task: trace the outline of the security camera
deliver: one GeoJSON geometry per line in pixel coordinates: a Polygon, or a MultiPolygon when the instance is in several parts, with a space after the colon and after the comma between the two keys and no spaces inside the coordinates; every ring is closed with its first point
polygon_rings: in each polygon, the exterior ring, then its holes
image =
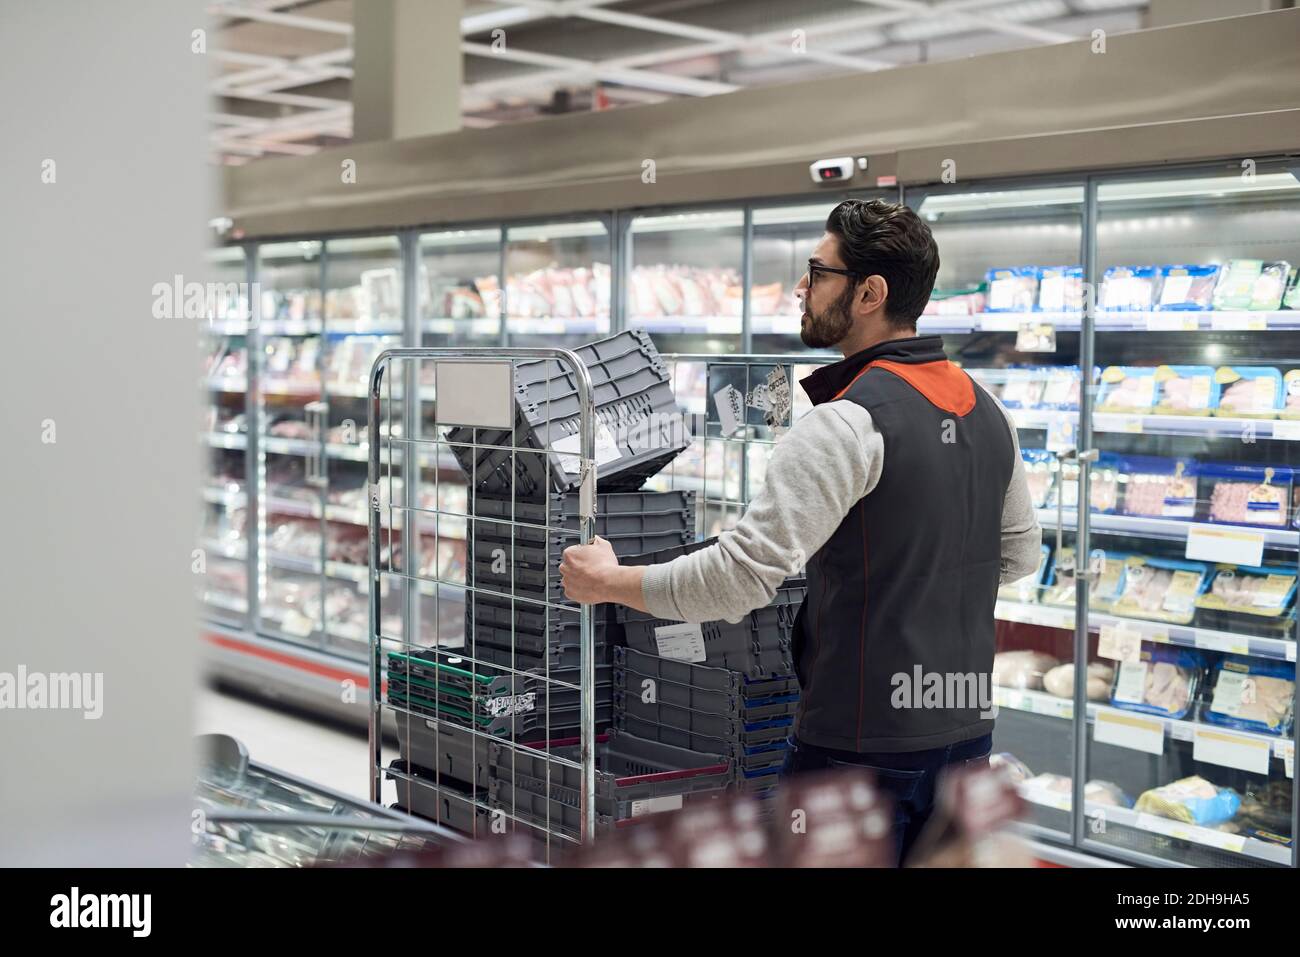
{"type": "Polygon", "coordinates": [[[854,170],[854,161],[852,157],[840,157],[842,158],[824,159],[813,162],[810,166],[810,174],[815,184],[843,182],[852,178],[854,170]]]}

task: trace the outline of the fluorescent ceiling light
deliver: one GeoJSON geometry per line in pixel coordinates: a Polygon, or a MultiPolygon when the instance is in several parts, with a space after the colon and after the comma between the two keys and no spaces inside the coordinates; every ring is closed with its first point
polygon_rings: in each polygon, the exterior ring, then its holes
{"type": "Polygon", "coordinates": [[[1098,201],[1114,201],[1223,195],[1281,191],[1300,191],[1300,183],[1289,173],[1256,174],[1250,181],[1239,175],[1211,177],[1191,177],[1180,179],[1136,181],[1099,184],[1098,201]]]}
{"type": "Polygon", "coordinates": [[[1146,5],[1142,0],[1072,0],[1073,6],[1082,11],[1095,11],[1128,8],[1140,8],[1146,5]]]}
{"type": "Polygon", "coordinates": [[[321,244],[317,241],[309,241],[307,242],[289,242],[269,244],[259,247],[260,256],[265,259],[300,259],[313,257],[319,254],[321,244]]]}
{"type": "Polygon", "coordinates": [[[642,216],[634,219],[631,228],[632,233],[641,233],[737,227],[743,226],[743,210],[736,209],[704,212],[684,213],[655,216],[642,216]]]}
{"type": "Polygon", "coordinates": [[[447,247],[492,244],[499,244],[501,240],[501,233],[500,229],[490,229],[460,230],[423,234],[419,239],[421,247],[447,247]]]}
{"type": "Polygon", "coordinates": [[[971,16],[1020,23],[1051,19],[1067,15],[1070,8],[1061,0],[1024,0],[1006,6],[991,8],[979,13],[972,13],[971,16]]]}
{"type": "Polygon", "coordinates": [[[604,224],[598,221],[586,221],[582,222],[560,222],[535,226],[508,227],[508,242],[533,241],[547,241],[560,238],[605,237],[607,233],[604,224]]]}
{"type": "Polygon", "coordinates": [[[502,28],[535,19],[537,14],[528,7],[516,6],[486,11],[482,13],[463,16],[459,22],[462,35],[475,34],[497,28],[502,28]]]}
{"type": "Polygon", "coordinates": [[[380,251],[395,252],[399,250],[400,244],[396,236],[336,239],[327,240],[327,248],[331,254],[380,251]]]}
{"type": "Polygon", "coordinates": [[[1084,195],[1083,186],[1057,187],[934,195],[925,197],[919,210],[925,216],[978,211],[1058,205],[1082,204],[1084,195]]]}

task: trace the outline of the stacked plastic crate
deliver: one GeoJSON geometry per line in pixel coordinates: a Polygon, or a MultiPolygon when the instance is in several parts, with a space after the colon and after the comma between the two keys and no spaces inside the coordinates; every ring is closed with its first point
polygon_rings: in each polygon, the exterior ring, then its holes
{"type": "MultiPolygon", "coordinates": [[[[792,659],[793,623],[805,593],[804,579],[791,577],[782,584],[771,603],[746,615],[738,624],[716,621],[693,625],[654,619],[650,615],[625,607],[616,608],[616,618],[622,629],[621,644],[614,652],[614,726],[637,736],[701,752],[724,754],[733,760],[735,789],[770,798],[783,765],[799,697],[792,659]]],[[[712,544],[711,540],[631,558],[630,564],[657,564],[712,544]]]]}

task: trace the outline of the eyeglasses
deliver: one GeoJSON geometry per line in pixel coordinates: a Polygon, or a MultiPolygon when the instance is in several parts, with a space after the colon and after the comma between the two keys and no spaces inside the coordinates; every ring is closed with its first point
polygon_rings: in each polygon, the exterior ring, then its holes
{"type": "Polygon", "coordinates": [[[863,274],[856,271],[826,266],[826,265],[809,260],[807,264],[807,269],[810,287],[814,281],[817,272],[823,272],[860,278],[863,274]]]}

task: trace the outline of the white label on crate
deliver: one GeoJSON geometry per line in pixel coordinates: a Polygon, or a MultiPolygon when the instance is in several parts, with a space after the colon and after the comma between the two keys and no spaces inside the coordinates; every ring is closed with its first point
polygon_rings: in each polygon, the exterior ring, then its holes
{"type": "Polygon", "coordinates": [[[515,415],[514,377],[511,362],[475,362],[459,360],[440,360],[434,362],[434,368],[437,422],[441,424],[473,426],[511,430],[515,415]]]}
{"type": "Polygon", "coordinates": [[[744,422],[744,396],[733,386],[729,384],[714,394],[714,398],[721,426],[721,433],[723,437],[729,437],[736,433],[744,422]]]}
{"type": "Polygon", "coordinates": [[[1189,527],[1185,557],[1189,559],[1252,566],[1261,566],[1266,533],[1236,528],[1194,524],[1189,527]]]}
{"type": "Polygon", "coordinates": [[[683,623],[670,625],[655,627],[655,635],[660,657],[697,663],[706,661],[706,653],[701,626],[697,623],[683,623]]]}
{"type": "Polygon", "coordinates": [[[1142,704],[1144,695],[1147,663],[1140,661],[1123,661],[1120,665],[1119,674],[1114,693],[1114,698],[1119,701],[1136,704],[1142,704]]]}
{"type": "MultiPolygon", "coordinates": [[[[1207,762],[1256,774],[1267,775],[1271,751],[1269,742],[1224,731],[1197,728],[1194,733],[1193,760],[1199,762],[1207,762]]],[[[1221,672],[1220,685],[1224,678],[1221,672]]],[[[1219,696],[1216,689],[1216,701],[1219,696]]]]}
{"type": "Polygon", "coordinates": [[[683,803],[683,795],[671,795],[653,798],[634,800],[631,807],[631,816],[635,818],[645,815],[682,809],[683,803]]]}
{"type": "Polygon", "coordinates": [[[1101,657],[1123,662],[1140,663],[1140,655],[1142,636],[1137,630],[1128,627],[1121,622],[1114,625],[1101,625],[1097,654],[1101,657]]]}
{"type": "Polygon", "coordinates": [[[526,694],[500,696],[484,699],[484,704],[489,714],[495,717],[506,717],[531,712],[535,709],[536,701],[536,693],[524,693],[526,694]]]}
{"type": "MultiPolygon", "coordinates": [[[[557,454],[562,469],[568,474],[579,474],[581,462],[581,435],[576,432],[552,443],[552,448],[557,454]]],[[[594,458],[597,466],[616,460],[621,456],[620,450],[608,428],[603,422],[598,422],[595,432],[595,441],[594,458]]]]}
{"type": "Polygon", "coordinates": [[[1164,721],[1140,716],[1119,710],[1099,708],[1096,714],[1093,737],[1095,742],[1111,744],[1156,755],[1163,754],[1165,734],[1164,721]]]}
{"type": "Polygon", "coordinates": [[[783,367],[778,365],[769,374],[766,381],[766,388],[768,412],[765,418],[769,427],[776,428],[787,425],[791,406],[791,393],[789,381],[783,367]]]}
{"type": "Polygon", "coordinates": [[[1272,438],[1278,440],[1300,441],[1300,419],[1295,420],[1278,420],[1271,423],[1272,427],[1272,438]]]}

